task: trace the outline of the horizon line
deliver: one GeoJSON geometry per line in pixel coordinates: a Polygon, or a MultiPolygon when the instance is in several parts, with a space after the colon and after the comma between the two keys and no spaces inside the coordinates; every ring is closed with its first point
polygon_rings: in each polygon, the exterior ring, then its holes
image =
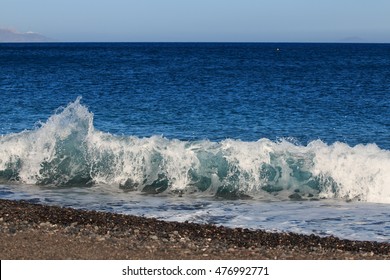
{"type": "Polygon", "coordinates": [[[134,44],[147,43],[155,44],[159,43],[166,44],[224,44],[390,44],[390,42],[372,42],[350,41],[58,41],[52,40],[54,41],[0,41],[0,44],[57,44],[75,44],[79,43],[92,44],[101,44],[105,43],[109,44],[124,43],[134,44]]]}

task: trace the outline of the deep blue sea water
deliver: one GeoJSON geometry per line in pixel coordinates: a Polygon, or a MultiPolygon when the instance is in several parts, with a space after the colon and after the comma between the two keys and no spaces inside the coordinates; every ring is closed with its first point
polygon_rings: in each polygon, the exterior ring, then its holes
{"type": "Polygon", "coordinates": [[[44,203],[149,216],[170,220],[178,220],[327,235],[331,234],[346,238],[390,241],[390,44],[336,44],[152,43],[69,43],[65,44],[0,44],[0,198],[25,199],[44,203]]]}

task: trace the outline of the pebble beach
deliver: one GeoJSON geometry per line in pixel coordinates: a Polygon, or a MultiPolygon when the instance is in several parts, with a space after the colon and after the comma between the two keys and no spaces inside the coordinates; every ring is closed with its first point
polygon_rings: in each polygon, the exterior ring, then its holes
{"type": "Polygon", "coordinates": [[[345,240],[334,237],[319,237],[315,235],[303,235],[285,232],[280,233],[238,228],[217,227],[213,225],[159,221],[155,219],[103,212],[79,210],[54,206],[35,204],[23,201],[0,200],[0,259],[39,259],[43,260],[82,259],[86,260],[103,259],[111,260],[118,259],[211,259],[215,260],[224,259],[257,259],[328,260],[372,259],[376,260],[385,259],[390,259],[390,244],[377,242],[345,240]]]}

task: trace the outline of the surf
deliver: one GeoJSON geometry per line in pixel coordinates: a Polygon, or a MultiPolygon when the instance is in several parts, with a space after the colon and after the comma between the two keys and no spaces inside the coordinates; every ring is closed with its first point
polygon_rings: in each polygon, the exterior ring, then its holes
{"type": "Polygon", "coordinates": [[[95,116],[81,102],[80,97],[65,107],[59,109],[45,122],[41,123],[35,128],[17,133],[6,134],[0,137],[0,183],[31,184],[52,187],[84,187],[102,184],[128,192],[139,192],[149,194],[183,195],[192,194],[212,196],[222,199],[308,200],[329,199],[333,198],[349,201],[360,201],[390,203],[390,151],[380,148],[374,144],[350,146],[345,143],[339,142],[328,144],[320,140],[313,141],[304,146],[285,140],[275,141],[265,138],[250,142],[233,139],[227,139],[218,142],[206,140],[188,141],[169,139],[159,135],[141,138],[134,135],[116,135],[95,129],[93,122],[95,116]]]}

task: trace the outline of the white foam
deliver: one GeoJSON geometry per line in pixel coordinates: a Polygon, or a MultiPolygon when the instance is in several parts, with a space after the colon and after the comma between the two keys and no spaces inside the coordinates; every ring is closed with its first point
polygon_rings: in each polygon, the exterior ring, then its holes
{"type": "Polygon", "coordinates": [[[337,192],[333,191],[330,186],[322,193],[328,197],[337,197],[351,199],[358,197],[364,201],[390,203],[390,151],[380,149],[374,144],[351,147],[346,144],[338,142],[329,146],[319,141],[309,143],[309,147],[315,153],[313,173],[324,177],[331,177],[337,184],[337,192]]]}
{"type": "Polygon", "coordinates": [[[93,126],[93,115],[85,106],[81,105],[80,98],[55,114],[39,127],[33,130],[0,137],[0,171],[11,170],[16,174],[14,178],[7,178],[29,184],[45,182],[55,185],[65,184],[75,178],[79,177],[86,178],[97,184],[106,184],[115,187],[130,181],[136,189],[141,190],[144,185],[150,185],[162,176],[167,180],[169,190],[185,190],[194,186],[202,178],[206,178],[207,189],[214,192],[225,187],[256,197],[286,199],[297,191],[300,195],[309,197],[315,195],[321,197],[386,203],[390,203],[390,151],[381,149],[374,144],[351,147],[344,143],[336,143],[328,145],[319,140],[304,146],[297,145],[287,141],[274,142],[268,139],[251,142],[229,139],[219,142],[212,142],[207,140],[191,142],[167,139],[161,136],[142,138],[134,136],[117,136],[95,130],[93,126]],[[54,180],[47,180],[51,175],[54,180]]]}

